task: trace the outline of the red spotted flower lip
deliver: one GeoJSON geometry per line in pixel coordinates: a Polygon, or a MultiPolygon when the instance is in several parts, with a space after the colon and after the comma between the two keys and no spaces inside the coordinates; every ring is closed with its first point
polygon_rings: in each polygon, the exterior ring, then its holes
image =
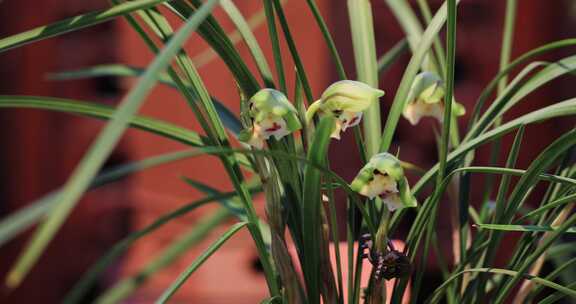
{"type": "Polygon", "coordinates": [[[350,125],[352,125],[357,122],[360,117],[357,116],[355,117],[350,121],[350,125]]]}
{"type": "Polygon", "coordinates": [[[272,126],[272,127],[265,129],[265,131],[269,132],[273,132],[278,130],[282,128],[281,127],[278,123],[274,122],[272,126]]]}
{"type": "Polygon", "coordinates": [[[390,195],[396,192],[387,190],[378,195],[381,199],[385,199],[390,195]]]}

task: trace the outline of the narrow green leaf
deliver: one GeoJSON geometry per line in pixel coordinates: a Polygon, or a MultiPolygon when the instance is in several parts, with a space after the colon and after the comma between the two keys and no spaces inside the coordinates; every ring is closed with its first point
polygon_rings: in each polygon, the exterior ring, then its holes
{"type": "Polygon", "coordinates": [[[416,15],[412,9],[407,1],[403,0],[384,0],[394,15],[395,19],[397,20],[405,34],[406,40],[413,54],[417,51],[419,43],[420,43],[423,31],[422,26],[416,15]]]}
{"type": "MultiPolygon", "coordinates": [[[[109,120],[114,116],[115,109],[107,105],[81,101],[65,99],[45,97],[27,96],[0,96],[0,108],[30,108],[47,110],[81,115],[100,119],[109,120]]],[[[128,122],[133,127],[154,133],[163,137],[173,139],[188,145],[197,146],[202,146],[206,144],[206,139],[195,132],[163,121],[143,116],[134,115],[128,122]]]]}
{"type": "MultiPolygon", "coordinates": [[[[31,108],[48,110],[66,113],[83,115],[84,116],[107,120],[111,118],[115,109],[105,105],[73,100],[44,97],[24,96],[0,96],[0,108],[31,108]]],[[[209,143],[208,139],[191,130],[183,128],[161,120],[135,115],[130,122],[130,126],[136,128],[156,134],[165,138],[172,139],[187,145],[194,146],[203,146],[209,143]]],[[[224,124],[226,124],[231,132],[236,128],[235,116],[227,120],[228,114],[224,113],[228,109],[219,109],[217,102],[215,105],[224,124]]],[[[239,163],[247,170],[252,171],[251,162],[243,155],[236,156],[239,163]]]]}
{"type": "Polygon", "coordinates": [[[521,218],[517,221],[520,221],[526,218],[531,218],[541,214],[551,209],[561,206],[565,204],[574,203],[576,202],[576,193],[569,195],[550,202],[543,206],[531,211],[526,214],[521,218]]]}
{"type": "MultiPolygon", "coordinates": [[[[558,117],[576,115],[576,98],[566,100],[524,115],[506,123],[466,142],[464,142],[448,155],[448,166],[457,159],[464,156],[469,151],[496,138],[498,138],[522,126],[558,117]]],[[[415,185],[413,189],[413,193],[419,193],[425,184],[429,182],[432,177],[434,177],[438,169],[438,165],[435,165],[426,172],[415,185]]]]}
{"type": "MultiPolygon", "coordinates": [[[[425,201],[418,213],[415,220],[414,220],[406,241],[407,251],[413,256],[416,252],[417,247],[424,231],[425,221],[430,218],[435,218],[432,216],[436,207],[440,200],[441,194],[445,192],[447,187],[448,186],[453,175],[461,173],[474,173],[509,174],[521,176],[525,174],[525,171],[513,169],[488,167],[461,167],[451,172],[444,180],[437,191],[433,193],[432,197],[425,201]]],[[[547,178],[546,175],[541,174],[538,178],[543,179],[547,178]]],[[[555,180],[557,178],[561,179],[566,178],[561,176],[554,176],[555,180]]],[[[576,180],[572,180],[571,183],[576,182],[576,180]]]]}
{"type": "MultiPolygon", "coordinates": [[[[477,225],[473,225],[481,229],[497,230],[502,231],[507,231],[528,232],[537,232],[556,231],[558,227],[547,226],[527,225],[516,225],[494,224],[479,224],[477,225]]],[[[564,232],[568,233],[576,233],[576,227],[571,227],[564,232]]]]}
{"type": "MultiPolygon", "coordinates": [[[[185,50],[181,50],[176,56],[175,60],[180,70],[182,75],[177,74],[170,66],[168,72],[180,91],[186,98],[188,102],[203,130],[213,140],[221,142],[225,136],[221,121],[216,119],[217,112],[211,98],[204,86],[196,68],[187,54],[185,50]],[[182,78],[186,79],[191,85],[187,87],[182,78]]],[[[174,35],[174,31],[170,23],[158,9],[149,9],[144,12],[139,14],[143,20],[160,39],[165,43],[169,41],[174,35]]],[[[141,36],[146,42],[152,39],[141,31],[143,30],[137,29],[141,36]]],[[[157,48],[150,45],[154,53],[158,54],[157,48]]],[[[134,28],[138,27],[136,22],[131,22],[134,28]]]]}
{"type": "MultiPolygon", "coordinates": [[[[509,63],[511,56],[513,40],[514,28],[516,17],[517,0],[506,0],[506,13],[504,21],[504,26],[502,38],[500,58],[500,68],[499,72],[503,71],[509,63]]],[[[501,93],[504,89],[506,85],[507,81],[507,76],[503,76],[498,83],[498,92],[501,93]]]]}
{"type": "Polygon", "coordinates": [[[53,208],[56,202],[57,194],[55,193],[51,193],[42,199],[18,210],[18,211],[12,213],[4,218],[0,221],[0,247],[28,229],[34,225],[53,208]]]}
{"type": "Polygon", "coordinates": [[[559,77],[570,73],[576,69],[576,56],[570,56],[552,64],[545,62],[535,62],[529,65],[519,73],[504,91],[490,106],[478,120],[475,124],[472,125],[464,140],[466,141],[477,136],[486,130],[497,121],[511,108],[520,102],[529,94],[533,92],[545,84],[559,77]],[[534,74],[533,70],[542,66],[546,67],[534,74]]]}
{"type": "MultiPolygon", "coordinates": [[[[445,100],[449,101],[453,100],[454,90],[455,55],[456,49],[456,23],[457,13],[455,0],[447,0],[448,5],[447,28],[447,59],[446,82],[446,93],[445,100]]],[[[452,102],[444,102],[444,118],[442,124],[442,130],[439,148],[439,171],[437,175],[437,187],[442,181],[442,179],[445,173],[450,141],[450,134],[452,119],[452,102]]]]}
{"type": "Polygon", "coordinates": [[[159,304],[166,303],[173,295],[186,281],[207,259],[215,252],[229,239],[237,232],[242,228],[248,224],[247,222],[241,222],[234,225],[228,230],[215,242],[211,245],[196,259],[194,261],[172,284],[168,289],[166,289],[159,299],[154,303],[159,304]]]}
{"type": "MultiPolygon", "coordinates": [[[[446,53],[444,50],[440,37],[436,37],[433,44],[436,57],[438,64],[438,71],[446,71],[446,59],[445,57],[446,53]]],[[[425,26],[428,26],[432,19],[432,14],[428,0],[417,0],[418,7],[423,18],[425,26]]]]}
{"type": "MultiPolygon", "coordinates": [[[[123,255],[135,242],[162,227],[173,220],[185,215],[194,210],[209,203],[219,200],[232,198],[236,195],[233,191],[203,198],[194,202],[185,205],[171,212],[164,214],[142,229],[131,233],[118,242],[113,246],[87,271],[66,296],[63,303],[68,304],[79,303],[91,289],[98,279],[110,265],[123,255]]],[[[126,286],[116,290],[112,289],[100,296],[99,301],[109,302],[107,299],[117,298],[124,295],[126,286]]]]}
{"type": "MultiPolygon", "coordinates": [[[[129,166],[123,166],[96,180],[100,183],[108,182],[114,179],[127,174],[138,168],[144,169],[150,166],[158,165],[171,160],[175,160],[184,158],[195,157],[206,154],[211,154],[216,155],[223,154],[251,154],[269,156],[282,159],[304,162],[309,166],[318,170],[334,179],[334,182],[338,184],[340,188],[344,190],[350,195],[356,195],[349,187],[346,181],[333,172],[322,166],[321,166],[298,155],[294,155],[286,153],[261,150],[244,150],[215,147],[208,147],[198,150],[177,152],[172,155],[169,155],[157,157],[144,161],[140,165],[132,164],[129,166]]],[[[364,213],[363,215],[365,220],[369,222],[369,218],[364,213]]],[[[369,224],[369,228],[374,232],[373,224],[369,224]]],[[[233,193],[229,193],[231,196],[233,193]]]]}
{"type": "MultiPolygon", "coordinates": [[[[555,303],[561,299],[566,296],[566,293],[560,292],[562,291],[558,291],[554,293],[543,299],[538,303],[541,304],[551,304],[555,303]]],[[[567,287],[572,289],[576,289],[576,282],[574,282],[566,286],[567,287]]]]}
{"type": "MultiPolygon", "coordinates": [[[[231,213],[238,217],[242,221],[246,221],[246,213],[243,207],[239,203],[232,200],[225,199],[227,200],[219,200],[219,203],[231,213]]],[[[196,189],[205,193],[209,195],[216,195],[221,192],[205,184],[191,179],[183,176],[183,180],[189,185],[196,189]]],[[[261,186],[258,190],[262,190],[261,186]]]]}
{"type": "Polygon", "coordinates": [[[555,289],[569,296],[576,297],[576,290],[571,289],[550,281],[544,279],[536,276],[532,276],[527,274],[522,274],[518,272],[510,270],[505,269],[491,268],[472,268],[456,273],[435,290],[430,299],[425,302],[428,303],[438,303],[443,292],[456,278],[464,274],[464,273],[475,272],[498,274],[509,276],[520,276],[526,279],[531,280],[536,283],[543,285],[547,287],[555,289]]]}
{"type": "MultiPolygon", "coordinates": [[[[237,199],[227,199],[225,200],[217,200],[221,205],[231,213],[237,217],[241,221],[247,221],[247,216],[246,211],[241,204],[237,199]]],[[[217,195],[222,194],[222,192],[203,183],[184,177],[184,181],[191,186],[200,191],[206,194],[211,195],[217,195]]],[[[262,235],[263,240],[266,246],[269,247],[271,242],[271,230],[268,224],[260,219],[259,224],[260,232],[262,235]]],[[[255,194],[260,193],[264,190],[261,184],[248,189],[251,194],[255,194]]]]}
{"type": "MultiPolygon", "coordinates": [[[[395,17],[404,32],[409,47],[413,54],[415,53],[421,40],[423,33],[422,26],[410,4],[405,0],[385,0],[386,3],[395,17]]],[[[428,52],[423,60],[421,66],[422,70],[436,72],[444,78],[444,71],[437,64],[433,57],[428,52]]],[[[440,44],[439,38],[435,36],[434,43],[436,44],[440,44]]],[[[444,56],[444,54],[439,54],[439,56],[444,56]]],[[[419,4],[423,1],[418,1],[419,4]]],[[[426,21],[430,23],[430,20],[426,21]]]]}
{"type": "Polygon", "coordinates": [[[399,59],[401,55],[405,53],[408,49],[408,44],[406,39],[403,39],[398,42],[389,50],[378,59],[377,63],[378,69],[378,73],[382,73],[386,71],[389,67],[399,59]]]}
{"type": "Polygon", "coordinates": [[[261,49],[259,44],[246,20],[236,6],[231,0],[221,0],[220,5],[235,25],[249,49],[263,80],[267,87],[274,87],[273,77],[267,61],[261,49]]]}
{"type": "Polygon", "coordinates": [[[537,180],[539,175],[549,168],[556,160],[560,155],[576,145],[576,129],[572,129],[571,131],[565,133],[557,139],[536,157],[532,162],[526,172],[517,183],[512,193],[508,199],[508,206],[505,212],[505,217],[504,219],[507,223],[513,217],[517,209],[521,204],[526,195],[537,180]]]}
{"type": "MultiPolygon", "coordinates": [[[[554,265],[554,270],[544,278],[551,281],[564,274],[568,274],[573,277],[574,273],[574,267],[576,264],[576,257],[575,257],[568,260],[560,265],[554,265]]],[[[545,288],[541,284],[531,290],[531,296],[537,295],[545,288]]],[[[576,287],[576,282],[572,277],[572,280],[564,281],[564,283],[567,287],[572,288],[576,287]],[[571,284],[567,282],[573,282],[571,284]]],[[[553,261],[555,257],[550,254],[553,248],[547,252],[553,261]]],[[[573,250],[574,244],[568,243],[564,245],[569,245],[573,250]]],[[[542,304],[544,300],[539,303],[542,304]]],[[[531,298],[527,298],[527,302],[528,300],[531,298]]]]}
{"type": "MultiPolygon", "coordinates": [[[[338,285],[338,300],[340,304],[344,304],[344,290],[342,268],[340,250],[339,248],[340,240],[338,222],[336,207],[336,201],[334,193],[334,189],[330,188],[328,191],[328,197],[329,199],[327,204],[329,213],[330,227],[331,237],[332,237],[335,255],[336,272],[336,276],[338,285]]],[[[327,182],[331,182],[330,178],[326,178],[327,182]]]]}
{"type": "MultiPolygon", "coordinates": [[[[302,208],[303,226],[303,239],[304,247],[302,248],[303,266],[303,271],[310,303],[319,303],[320,275],[320,265],[319,256],[321,225],[320,213],[321,207],[320,187],[321,183],[321,172],[312,166],[307,165],[304,174],[303,204],[302,208]]],[[[322,118],[316,131],[313,142],[308,151],[308,160],[312,163],[324,165],[327,161],[328,149],[330,138],[335,122],[334,118],[330,116],[322,118]]]]}
{"type": "MultiPolygon", "coordinates": [[[[508,192],[510,181],[509,177],[505,176],[501,181],[498,191],[498,194],[496,200],[496,209],[495,216],[497,223],[505,210],[505,203],[506,195],[508,192]]],[[[515,166],[517,159],[519,155],[524,132],[525,128],[520,126],[517,133],[512,146],[509,153],[508,158],[506,162],[506,167],[511,168],[515,166]]]]}
{"type": "Polygon", "coordinates": [[[168,0],[134,0],[102,10],[80,15],[47,25],[39,27],[14,35],[0,39],[0,52],[1,52],[34,42],[83,28],[101,23],[122,15],[139,10],[155,6],[168,0]]]}
{"type": "MultiPolygon", "coordinates": [[[[373,23],[372,8],[369,0],[348,0],[348,7],[356,68],[357,76],[358,80],[367,84],[374,88],[379,88],[378,77],[376,51],[373,23]]],[[[377,153],[380,142],[381,125],[380,106],[379,102],[373,102],[368,109],[364,111],[363,123],[366,155],[368,158],[377,153]]]]}
{"type": "MultiPolygon", "coordinates": [[[[98,65],[78,70],[66,71],[55,73],[49,75],[50,79],[63,80],[78,79],[98,77],[111,76],[136,77],[140,77],[144,74],[145,70],[140,68],[128,66],[120,64],[108,64],[104,65],[98,65]]],[[[214,97],[211,97],[219,117],[226,129],[230,131],[236,138],[243,128],[239,120],[233,112],[220,101],[214,97]]],[[[159,82],[178,89],[178,86],[169,75],[165,73],[160,73],[158,80],[159,82]]],[[[198,98],[189,82],[182,80],[187,89],[191,92],[196,102],[198,98]]]]}
{"type": "Polygon", "coordinates": [[[200,218],[195,225],[171,244],[135,274],[127,278],[121,280],[97,298],[93,303],[102,304],[112,304],[119,303],[135,292],[134,291],[145,283],[158,272],[173,264],[173,263],[192,248],[203,240],[216,228],[230,218],[230,213],[226,210],[222,208],[210,214],[200,218]]]}
{"type": "Polygon", "coordinates": [[[510,73],[517,67],[522,64],[525,63],[533,58],[557,49],[559,49],[576,45],[576,39],[565,39],[563,40],[555,41],[533,49],[523,54],[508,65],[494,77],[484,89],[478,98],[473,109],[468,129],[469,129],[476,123],[478,118],[482,112],[482,108],[487,100],[496,88],[500,79],[501,79],[510,73]]]}
{"type": "Polygon", "coordinates": [[[286,79],[282,57],[280,46],[280,43],[276,26],[275,15],[272,1],[263,1],[263,3],[265,10],[267,24],[267,28],[272,49],[273,54],[277,80],[280,90],[287,93],[286,79]]]}
{"type": "Polygon", "coordinates": [[[274,7],[276,13],[284,35],[287,44],[296,69],[296,73],[297,73],[306,97],[310,105],[314,101],[313,95],[311,89],[302,60],[301,60],[294,40],[290,31],[290,28],[282,7],[279,0],[272,0],[274,7]]]}
{"type": "Polygon", "coordinates": [[[460,176],[459,186],[458,205],[458,212],[459,238],[460,244],[459,248],[460,252],[460,257],[459,262],[466,259],[469,234],[470,231],[469,226],[469,210],[474,208],[470,205],[471,175],[466,173],[460,176]]]}
{"type": "MultiPolygon", "coordinates": [[[[160,51],[160,45],[166,42],[174,34],[170,25],[156,8],[147,10],[138,13],[144,22],[151,29],[145,30],[139,21],[131,14],[125,15],[124,18],[128,23],[141,38],[146,46],[151,50],[154,55],[158,55],[160,51]],[[159,39],[154,39],[149,33],[155,33],[159,39]]],[[[172,66],[168,66],[167,71],[168,76],[173,80],[176,86],[189,105],[202,129],[206,130],[210,128],[200,108],[196,103],[196,98],[192,96],[192,90],[187,89],[183,83],[183,79],[172,66]]],[[[188,73],[188,65],[185,65],[187,57],[186,52],[183,50],[177,54],[175,61],[177,65],[184,73],[188,73]]],[[[117,4],[124,0],[109,0],[117,4]]]]}
{"type": "Polygon", "coordinates": [[[397,91],[391,108],[387,118],[380,146],[380,151],[387,151],[391,145],[394,133],[404,107],[408,93],[414,79],[417,74],[422,63],[432,44],[434,39],[441,29],[446,20],[447,12],[446,2],[439,9],[422,36],[418,45],[417,50],[413,55],[405,71],[397,91]]]}
{"type": "MultiPolygon", "coordinates": [[[[248,222],[248,228],[254,241],[267,282],[267,286],[272,297],[280,293],[276,279],[275,269],[272,266],[268,251],[261,232],[261,222],[254,208],[253,201],[244,182],[244,176],[234,156],[227,154],[222,154],[220,158],[229,177],[246,211],[246,218],[248,222]]],[[[203,81],[194,65],[190,63],[186,68],[187,75],[202,105],[211,128],[204,130],[215,143],[218,146],[227,147],[231,145],[222,122],[219,118],[213,102],[203,81]]],[[[211,45],[216,49],[231,44],[213,17],[208,17],[204,23],[200,26],[199,31],[207,41],[213,41],[212,39],[222,38],[221,45],[211,45]],[[208,31],[212,34],[207,35],[208,31]]],[[[245,96],[252,96],[258,88],[258,85],[248,70],[249,75],[245,75],[245,79],[236,79],[245,96]]],[[[179,1],[170,2],[174,4],[179,4],[186,9],[190,9],[195,12],[195,16],[199,10],[194,7],[204,6],[201,1],[195,0],[191,0],[192,8],[187,2],[179,1]]],[[[246,67],[242,60],[238,58],[237,62],[234,62],[237,71],[244,72],[246,67]]],[[[226,50],[227,56],[233,56],[238,55],[232,46],[231,49],[226,50]]]]}
{"type": "Polygon", "coordinates": [[[336,67],[337,72],[341,80],[347,79],[346,73],[340,56],[337,49],[332,37],[326,24],[316,4],[315,0],[307,0],[308,5],[313,14],[318,26],[322,33],[324,39],[330,51],[331,57],[336,67]]]}
{"type": "MultiPolygon", "coordinates": [[[[240,56],[237,50],[224,31],[213,16],[209,16],[198,28],[198,32],[211,47],[216,51],[232,73],[239,86],[246,96],[252,96],[258,91],[260,87],[255,78],[246,65],[244,60],[240,56]]],[[[189,19],[194,13],[201,6],[203,2],[199,0],[172,0],[164,4],[177,15],[181,20],[185,21],[189,19]]]]}
{"type": "MultiPolygon", "coordinates": [[[[560,227],[549,233],[539,244],[539,245],[527,258],[523,259],[521,266],[517,270],[512,279],[504,283],[504,285],[500,288],[495,300],[494,303],[499,304],[503,303],[512,289],[522,278],[527,276],[526,272],[532,267],[535,261],[567,230],[572,228],[576,223],[576,214],[572,214],[560,227]]],[[[555,285],[546,286],[556,289],[576,298],[576,290],[575,290],[553,283],[555,285]]],[[[538,283],[545,284],[539,281],[536,281],[538,283]]],[[[548,280],[544,283],[548,284],[548,280]]]]}
{"type": "Polygon", "coordinates": [[[109,122],[99,135],[64,186],[60,198],[61,202],[58,206],[38,229],[30,241],[23,254],[9,272],[6,283],[11,288],[18,286],[39,258],[44,250],[82,195],[86,190],[102,165],[115,146],[128,126],[130,120],[140,107],[157,80],[157,75],[169,65],[172,58],[180,49],[183,44],[200,23],[206,18],[217,3],[217,0],[211,0],[198,11],[173,37],[162,52],[151,64],[144,75],[140,79],[136,85],[123,100],[109,122]]]}
{"type": "MultiPolygon", "coordinates": [[[[218,53],[212,48],[206,48],[201,52],[191,57],[193,63],[198,69],[202,68],[215,60],[220,58],[218,53]]],[[[255,31],[259,29],[265,22],[265,13],[263,8],[261,8],[243,21],[247,24],[250,31],[255,31]]],[[[238,47],[239,43],[245,40],[242,33],[237,29],[231,32],[227,32],[226,35],[233,46],[238,47]]],[[[286,0],[282,0],[283,3],[288,1],[286,0]]]]}
{"type": "MultiPolygon", "coordinates": [[[[0,222],[0,247],[4,244],[31,227],[39,221],[55,207],[59,202],[58,198],[61,194],[60,190],[55,190],[28,205],[20,210],[9,215],[0,222]]],[[[173,152],[137,161],[116,167],[101,174],[96,177],[89,188],[93,189],[107,184],[127,176],[135,172],[137,172],[160,165],[176,161],[198,154],[198,151],[184,150],[183,151],[173,152]]]]}

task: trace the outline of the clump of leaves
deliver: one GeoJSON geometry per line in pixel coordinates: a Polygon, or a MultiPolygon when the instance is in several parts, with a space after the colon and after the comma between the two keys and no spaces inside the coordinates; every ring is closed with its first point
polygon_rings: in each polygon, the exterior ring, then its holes
{"type": "MultiPolygon", "coordinates": [[[[576,56],[568,56],[553,63],[530,61],[547,52],[576,45],[576,38],[547,43],[510,61],[517,1],[507,0],[500,69],[481,94],[470,114],[469,126],[461,133],[456,122],[466,112],[454,96],[457,0],[447,0],[433,15],[426,1],[418,1],[418,9],[425,22],[421,22],[407,0],[385,1],[406,33],[406,39],[377,59],[371,6],[369,0],[348,0],[348,4],[357,76],[350,80],[329,31],[314,0],[306,1],[327,45],[340,79],[318,96],[312,92],[300,55],[302,41],[295,40],[281,0],[262,1],[273,52],[275,70],[273,74],[250,25],[231,0],[141,0],[127,1],[113,0],[110,8],[81,15],[0,39],[0,52],[117,18],[125,18],[156,56],[145,69],[117,64],[55,74],[56,79],[107,76],[140,77],[116,108],[87,102],[32,96],[0,96],[0,108],[33,108],[76,114],[108,121],[64,187],[0,221],[0,245],[36,224],[40,224],[5,280],[9,288],[17,288],[30,272],[84,192],[156,165],[209,153],[220,159],[235,191],[224,193],[199,181],[186,180],[189,185],[206,193],[206,197],[165,215],[119,242],[71,289],[64,302],[77,304],[108,266],[130,248],[132,244],[168,222],[210,202],[218,202],[222,208],[203,220],[133,277],[122,280],[99,296],[97,303],[121,302],[158,270],[170,264],[227,217],[234,216],[238,221],[197,258],[156,301],[164,304],[206,260],[240,229],[248,229],[255,243],[271,297],[262,303],[333,303],[359,303],[364,287],[366,303],[400,303],[404,297],[436,303],[444,299],[449,303],[478,303],[489,297],[495,303],[532,301],[547,288],[550,295],[541,302],[549,304],[563,297],[576,297],[576,290],[570,274],[574,271],[573,244],[561,237],[574,231],[575,167],[569,156],[576,142],[576,130],[568,130],[542,151],[525,170],[514,168],[524,140],[524,126],[576,114],[576,99],[556,102],[508,121],[503,114],[520,105],[527,95],[576,68],[576,56]],[[414,123],[433,116],[440,130],[438,164],[426,169],[411,188],[405,175],[417,167],[389,150],[399,121],[403,117],[414,123]],[[194,31],[201,35],[235,78],[243,115],[232,113],[208,92],[194,62],[182,47],[194,31]],[[138,128],[191,146],[190,150],[139,160],[98,175],[100,168],[127,128],[138,128]],[[171,123],[135,114],[158,81],[176,88],[188,103],[202,129],[199,133],[171,123]],[[453,259],[448,265],[440,263],[444,282],[432,287],[432,294],[421,294],[422,279],[431,252],[438,249],[437,217],[447,204],[451,204],[453,259]],[[329,162],[328,146],[341,144],[331,140],[351,128],[364,164],[354,181],[345,180],[329,169],[341,165],[329,162]],[[413,53],[401,80],[382,128],[378,77],[408,48],[413,53]],[[499,150],[501,137],[516,132],[516,140],[508,152],[506,167],[475,166],[474,152],[485,144],[499,150]],[[494,201],[485,200],[480,207],[470,204],[471,174],[502,175],[494,201]],[[242,58],[211,11],[220,4],[251,52],[252,58],[242,58]],[[504,267],[494,265],[504,235],[511,230],[523,233],[504,267]],[[340,240],[337,227],[346,224],[349,253],[345,258],[336,251],[336,270],[330,264],[330,240],[340,240]],[[297,75],[295,83],[287,83],[280,43],[281,36],[286,40],[297,75]],[[370,250],[366,256],[375,267],[368,286],[361,286],[362,255],[354,255],[353,247],[370,250]],[[536,208],[525,213],[527,200],[538,183],[547,183],[547,192],[536,208]],[[409,228],[402,252],[392,247],[390,242],[401,223],[409,228]],[[266,194],[266,219],[257,215],[252,197],[258,191],[266,194]],[[347,218],[337,218],[334,205],[347,203],[347,218]],[[183,20],[175,32],[165,17],[169,13],[183,20]],[[542,274],[542,265],[551,261],[557,268],[550,274],[542,274]],[[384,284],[387,279],[396,279],[392,293],[385,294],[384,284]],[[337,188],[345,192],[346,202],[336,202],[334,192],[337,188]],[[257,173],[257,181],[246,179],[243,169],[257,173]],[[343,278],[342,259],[348,259],[348,276],[343,278]],[[511,71],[523,65],[523,69],[508,83],[511,71]],[[290,256],[288,246],[294,245],[298,256],[290,256]],[[247,62],[253,59],[257,70],[249,70],[247,62]],[[235,139],[250,144],[237,147],[235,139]],[[438,35],[445,25],[447,36],[438,35]],[[302,269],[303,281],[296,271],[302,269]]],[[[491,184],[485,188],[487,198],[491,196],[491,184]]]]}

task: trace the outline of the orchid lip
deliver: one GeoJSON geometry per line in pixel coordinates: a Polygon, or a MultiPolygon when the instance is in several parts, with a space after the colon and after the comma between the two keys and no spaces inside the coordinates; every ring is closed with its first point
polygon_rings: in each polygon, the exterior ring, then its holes
{"type": "Polygon", "coordinates": [[[349,124],[352,125],[356,122],[358,121],[359,117],[357,117],[359,116],[355,117],[351,120],[349,124]]]}
{"type": "Polygon", "coordinates": [[[390,195],[396,193],[395,191],[386,190],[384,191],[378,195],[381,199],[385,199],[386,198],[390,195]]]}
{"type": "Polygon", "coordinates": [[[282,128],[281,127],[278,123],[274,122],[272,127],[265,129],[265,131],[269,132],[273,132],[278,130],[282,128]]]}

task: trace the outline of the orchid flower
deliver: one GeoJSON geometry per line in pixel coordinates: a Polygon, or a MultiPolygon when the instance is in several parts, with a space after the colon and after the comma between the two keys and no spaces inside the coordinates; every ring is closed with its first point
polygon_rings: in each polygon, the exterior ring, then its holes
{"type": "Polygon", "coordinates": [[[361,194],[370,198],[380,197],[387,206],[390,211],[403,208],[417,206],[417,202],[414,196],[411,194],[410,189],[399,160],[394,156],[388,153],[380,153],[373,156],[370,160],[360,171],[351,184],[351,189],[361,194]]]}
{"type": "MultiPolygon", "coordinates": [[[[434,117],[442,124],[444,113],[444,104],[445,90],[443,82],[436,74],[429,72],[422,72],[416,76],[408,93],[407,101],[403,111],[403,115],[412,125],[416,125],[422,117],[434,117]]],[[[460,103],[452,102],[452,114],[456,116],[461,116],[465,114],[465,109],[460,103]]]]}
{"type": "Polygon", "coordinates": [[[263,148],[265,140],[268,140],[272,135],[277,141],[285,136],[302,128],[298,119],[296,110],[284,94],[277,90],[265,88],[259,91],[249,99],[249,116],[252,122],[252,126],[242,131],[239,135],[239,140],[259,149],[263,148]]]}
{"type": "Polygon", "coordinates": [[[321,115],[333,115],[337,119],[335,127],[331,135],[332,138],[340,139],[340,133],[346,131],[346,129],[355,126],[359,124],[362,118],[362,114],[373,102],[377,102],[379,97],[384,96],[384,91],[373,88],[365,83],[349,80],[343,80],[334,83],[327,88],[322,94],[320,99],[311,104],[306,113],[306,119],[309,123],[317,112],[321,115]]]}

